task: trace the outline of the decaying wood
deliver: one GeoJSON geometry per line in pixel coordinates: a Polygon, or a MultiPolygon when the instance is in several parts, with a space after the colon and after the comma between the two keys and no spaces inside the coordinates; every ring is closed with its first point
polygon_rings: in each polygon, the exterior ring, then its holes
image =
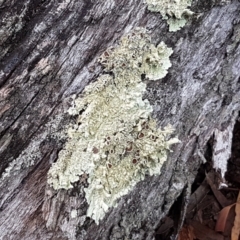
{"type": "MultiPolygon", "coordinates": [[[[12,0],[2,0],[0,4],[0,17],[1,21],[0,36],[0,152],[1,156],[0,165],[1,180],[0,185],[0,231],[2,240],[13,239],[95,239],[154,239],[155,230],[159,227],[161,219],[167,214],[171,206],[183,192],[188,197],[188,191],[207,150],[209,140],[229,129],[229,136],[232,136],[233,127],[239,115],[240,101],[240,2],[236,0],[228,1],[193,1],[192,10],[196,13],[184,28],[176,33],[170,33],[166,23],[159,14],[149,12],[143,2],[130,0],[87,1],[65,0],[61,1],[37,0],[22,1],[12,0]],[[163,41],[174,50],[171,60],[172,64],[168,74],[163,80],[149,83],[145,96],[154,107],[154,116],[158,121],[160,127],[172,123],[181,142],[173,148],[160,176],[148,177],[137,185],[132,192],[120,199],[117,207],[109,211],[104,219],[97,225],[90,219],[86,217],[87,204],[83,189],[87,182],[83,179],[69,191],[54,191],[46,184],[47,172],[52,162],[56,161],[58,153],[63,146],[66,139],[61,137],[66,125],[74,121],[66,112],[72,100],[72,94],[79,94],[88,83],[94,80],[103,70],[96,60],[107,47],[117,44],[119,37],[137,27],[146,27],[152,37],[152,41],[156,44],[163,41]],[[78,218],[70,218],[72,209],[78,209],[78,218]]],[[[231,138],[228,138],[227,150],[231,149],[231,138]]]]}

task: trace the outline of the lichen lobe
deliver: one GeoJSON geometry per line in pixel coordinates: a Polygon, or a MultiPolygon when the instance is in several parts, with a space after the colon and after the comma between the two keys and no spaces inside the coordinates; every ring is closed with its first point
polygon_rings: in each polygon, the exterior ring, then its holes
{"type": "Polygon", "coordinates": [[[152,108],[148,100],[142,100],[143,93],[146,89],[146,84],[141,81],[141,75],[145,74],[148,79],[155,80],[162,78],[167,74],[167,70],[171,65],[169,58],[173,51],[162,42],[156,47],[151,43],[150,39],[143,29],[139,29],[134,32],[122,38],[119,46],[115,48],[110,48],[103,53],[99,60],[109,74],[104,74],[99,77],[96,82],[90,84],[85,88],[84,96],[76,99],[73,106],[69,109],[69,114],[78,115],[77,123],[68,129],[68,135],[69,139],[64,149],[59,154],[59,160],[50,168],[48,176],[48,183],[56,189],[62,188],[67,189],[72,188],[72,183],[78,181],[81,174],[89,174],[88,182],[89,186],[85,190],[87,200],[89,207],[87,214],[98,223],[104,216],[110,207],[116,206],[117,199],[126,194],[140,181],[144,179],[146,174],[152,175],[159,174],[163,163],[167,158],[167,153],[171,144],[178,142],[176,138],[169,139],[169,135],[173,132],[173,128],[169,125],[162,130],[157,127],[156,122],[151,116],[152,108]]]}
{"type": "Polygon", "coordinates": [[[164,20],[165,19],[166,19],[169,26],[169,30],[170,32],[174,32],[180,29],[186,24],[187,20],[193,13],[192,11],[187,8],[191,6],[191,4],[192,0],[145,0],[147,4],[148,10],[152,11],[153,12],[160,12],[164,20]]]}

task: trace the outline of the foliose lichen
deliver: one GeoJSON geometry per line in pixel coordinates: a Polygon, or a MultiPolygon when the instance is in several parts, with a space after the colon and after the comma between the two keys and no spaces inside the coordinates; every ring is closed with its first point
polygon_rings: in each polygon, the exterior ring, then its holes
{"type": "Polygon", "coordinates": [[[191,6],[191,4],[192,0],[145,0],[148,6],[148,10],[149,10],[153,12],[160,12],[164,19],[166,19],[169,25],[169,31],[176,31],[183,27],[186,23],[187,22],[187,18],[193,14],[194,13],[187,8],[191,6]]]}
{"type": "Polygon", "coordinates": [[[78,181],[81,174],[89,174],[88,180],[89,186],[85,188],[86,198],[89,205],[87,215],[92,218],[98,223],[104,216],[110,207],[116,206],[117,199],[126,194],[141,180],[143,180],[146,174],[152,175],[159,174],[163,163],[166,159],[171,144],[178,142],[176,138],[169,139],[169,135],[173,132],[173,128],[169,125],[162,130],[157,127],[156,122],[151,116],[152,108],[148,100],[142,100],[143,94],[146,89],[146,84],[141,81],[141,75],[145,74],[147,78],[154,80],[160,79],[167,74],[167,70],[171,65],[169,58],[173,51],[162,42],[156,47],[152,44],[144,29],[137,29],[136,31],[122,38],[118,47],[106,50],[99,59],[100,63],[105,67],[105,72],[111,72],[111,74],[102,74],[95,82],[90,84],[85,88],[83,97],[76,98],[73,106],[69,109],[69,114],[78,115],[77,123],[68,129],[68,141],[65,147],[59,154],[59,160],[50,168],[48,176],[48,183],[52,185],[54,189],[67,189],[72,188],[72,183],[78,181]]]}

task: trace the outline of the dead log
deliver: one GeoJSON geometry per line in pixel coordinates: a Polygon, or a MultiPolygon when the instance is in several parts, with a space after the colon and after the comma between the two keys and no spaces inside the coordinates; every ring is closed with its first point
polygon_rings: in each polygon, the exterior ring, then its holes
{"type": "Polygon", "coordinates": [[[156,229],[161,225],[161,219],[166,216],[177,199],[182,199],[182,206],[176,214],[175,237],[181,225],[186,209],[191,186],[202,163],[205,159],[207,152],[212,151],[211,159],[218,159],[231,156],[231,144],[234,126],[239,119],[240,97],[240,20],[240,2],[236,0],[228,1],[193,1],[191,9],[195,14],[190,18],[186,26],[177,32],[169,32],[167,23],[160,14],[149,11],[143,1],[74,1],[65,0],[61,2],[45,0],[18,1],[2,0],[0,4],[0,17],[1,21],[0,36],[1,47],[0,56],[0,152],[1,156],[0,167],[1,178],[0,183],[0,225],[1,239],[32,239],[154,239],[156,229]],[[154,45],[164,41],[174,52],[170,58],[172,65],[166,77],[161,80],[148,83],[144,98],[149,100],[154,110],[153,116],[158,122],[159,126],[166,126],[169,122],[176,129],[175,133],[182,142],[174,146],[162,168],[160,175],[147,177],[136,185],[130,193],[119,199],[117,207],[111,209],[98,225],[85,215],[88,207],[85,197],[84,189],[88,181],[82,178],[72,189],[55,191],[47,183],[47,174],[51,164],[57,160],[59,151],[63,148],[67,138],[61,137],[67,125],[75,120],[66,112],[72,101],[72,95],[81,93],[85,87],[103,72],[103,68],[98,62],[98,58],[108,47],[117,45],[120,37],[138,27],[143,27],[147,29],[154,45]],[[75,216],[73,209],[77,209],[77,217],[71,217],[71,213],[75,216]]]}

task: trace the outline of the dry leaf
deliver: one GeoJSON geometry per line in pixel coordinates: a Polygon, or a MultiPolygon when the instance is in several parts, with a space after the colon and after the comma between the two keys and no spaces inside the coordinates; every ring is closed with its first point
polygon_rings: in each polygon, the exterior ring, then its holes
{"type": "Polygon", "coordinates": [[[236,216],[235,215],[234,225],[232,229],[231,238],[231,240],[237,240],[239,239],[240,231],[240,192],[239,192],[236,204],[235,210],[236,216]]]}
{"type": "Polygon", "coordinates": [[[217,200],[223,208],[224,207],[225,207],[229,205],[230,203],[231,202],[227,199],[226,198],[219,190],[215,185],[213,181],[214,175],[214,173],[206,173],[206,179],[213,192],[213,193],[217,200]]]}
{"type": "Polygon", "coordinates": [[[224,236],[222,234],[218,233],[215,231],[206,226],[203,225],[199,222],[192,220],[188,223],[193,227],[193,230],[195,235],[198,240],[224,240],[224,236]]]}
{"type": "Polygon", "coordinates": [[[189,225],[184,225],[186,226],[183,226],[179,233],[178,238],[178,240],[194,240],[196,238],[194,234],[193,227],[189,225]]]}
{"type": "Polygon", "coordinates": [[[223,208],[220,212],[218,216],[217,222],[216,224],[215,231],[222,232],[224,232],[226,225],[229,213],[232,207],[236,205],[235,203],[233,204],[232,204],[228,206],[223,208]]]}

